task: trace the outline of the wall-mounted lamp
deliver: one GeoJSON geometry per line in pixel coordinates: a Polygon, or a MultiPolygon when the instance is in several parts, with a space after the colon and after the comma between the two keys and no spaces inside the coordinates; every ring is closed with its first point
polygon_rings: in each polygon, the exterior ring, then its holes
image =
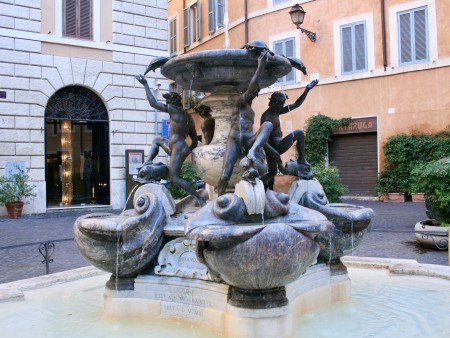
{"type": "Polygon", "coordinates": [[[316,42],[316,34],[308,30],[302,28],[299,26],[303,23],[306,12],[303,9],[299,4],[295,4],[291,9],[289,13],[291,17],[292,22],[296,25],[297,29],[300,29],[302,33],[305,33],[312,42],[316,42]]]}

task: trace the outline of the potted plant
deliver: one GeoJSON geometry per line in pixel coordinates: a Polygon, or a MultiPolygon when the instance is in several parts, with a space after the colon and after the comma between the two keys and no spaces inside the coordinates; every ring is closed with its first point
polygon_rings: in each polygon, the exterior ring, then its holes
{"type": "Polygon", "coordinates": [[[416,239],[422,244],[429,247],[442,250],[448,249],[448,233],[450,225],[450,157],[439,160],[430,162],[415,168],[412,172],[415,181],[413,186],[425,192],[425,201],[427,209],[427,215],[430,219],[419,222],[415,225],[416,239]]]}
{"type": "Polygon", "coordinates": [[[385,170],[380,173],[377,182],[376,189],[380,195],[380,199],[384,202],[405,202],[405,193],[401,192],[402,181],[401,177],[399,177],[398,173],[394,168],[389,170],[385,170]]]}
{"type": "Polygon", "coordinates": [[[24,203],[24,199],[35,196],[34,191],[35,186],[27,183],[29,179],[28,171],[18,169],[16,172],[8,177],[2,176],[0,178],[0,205],[5,205],[7,211],[8,217],[13,219],[20,218],[22,213],[24,203]]]}

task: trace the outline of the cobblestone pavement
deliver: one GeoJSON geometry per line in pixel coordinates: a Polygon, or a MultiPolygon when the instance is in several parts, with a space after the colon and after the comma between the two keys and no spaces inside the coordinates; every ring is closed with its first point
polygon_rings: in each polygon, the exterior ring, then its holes
{"type": "MultiPolygon", "coordinates": [[[[371,207],[375,212],[375,218],[372,227],[372,231],[352,255],[358,256],[387,257],[409,259],[414,259],[421,263],[448,265],[448,251],[438,251],[426,249],[417,245],[412,231],[415,223],[426,218],[424,203],[385,203],[369,201],[346,201],[350,203],[371,207]]],[[[4,218],[0,218],[0,248],[14,245],[73,238],[72,228],[75,219],[87,211],[72,211],[26,216],[18,220],[11,220],[4,218]]],[[[0,269],[0,283],[38,276],[45,274],[45,264],[40,263],[43,259],[38,250],[38,243],[27,247],[0,249],[1,264],[0,269]]],[[[90,265],[79,254],[73,239],[68,241],[55,242],[55,249],[52,257],[53,261],[50,265],[50,273],[58,272],[90,265]]]]}
{"type": "Polygon", "coordinates": [[[357,249],[353,253],[354,256],[362,256],[388,258],[411,259],[417,260],[420,263],[431,264],[448,265],[448,252],[429,249],[420,246],[415,239],[414,229],[414,225],[419,221],[427,219],[426,212],[425,203],[415,203],[411,202],[403,203],[386,203],[370,201],[356,201],[345,201],[348,203],[369,207],[374,210],[375,216],[372,225],[372,232],[368,235],[357,249]]]}

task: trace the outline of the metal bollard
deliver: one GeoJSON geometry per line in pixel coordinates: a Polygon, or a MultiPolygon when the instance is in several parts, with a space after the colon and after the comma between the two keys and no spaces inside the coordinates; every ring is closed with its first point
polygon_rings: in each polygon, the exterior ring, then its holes
{"type": "Polygon", "coordinates": [[[56,245],[52,242],[44,242],[39,244],[39,248],[38,249],[40,253],[44,258],[44,260],[40,263],[45,263],[46,267],[46,274],[50,274],[49,264],[53,262],[53,259],[49,257],[51,257],[53,253],[55,246],[56,245]]]}

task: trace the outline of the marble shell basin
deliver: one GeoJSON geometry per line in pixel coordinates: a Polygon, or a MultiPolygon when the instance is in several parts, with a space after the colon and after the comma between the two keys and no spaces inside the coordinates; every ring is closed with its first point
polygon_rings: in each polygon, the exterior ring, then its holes
{"type": "Polygon", "coordinates": [[[441,250],[448,250],[448,231],[450,231],[450,228],[444,227],[439,226],[439,222],[432,220],[427,220],[416,223],[414,228],[416,232],[415,235],[417,241],[421,244],[429,248],[441,250]]]}
{"type": "Polygon", "coordinates": [[[187,237],[198,241],[198,255],[200,260],[206,263],[209,269],[226,283],[240,289],[257,290],[271,289],[284,286],[298,278],[307,268],[315,263],[320,249],[318,244],[314,240],[319,233],[331,231],[332,225],[321,213],[290,203],[290,215],[258,223],[236,224],[227,221],[211,218],[212,202],[208,204],[187,221],[185,225],[185,230],[187,237]]]}
{"type": "Polygon", "coordinates": [[[362,206],[358,206],[350,204],[338,203],[330,203],[322,206],[317,206],[317,210],[326,216],[328,220],[333,221],[334,227],[331,233],[331,239],[327,235],[319,234],[316,239],[322,244],[319,256],[323,261],[337,261],[339,258],[352,252],[361,242],[370,229],[369,226],[374,214],[373,210],[362,206]]]}
{"type": "Polygon", "coordinates": [[[163,231],[166,221],[164,210],[158,198],[152,193],[142,194],[137,200],[134,209],[127,210],[121,215],[102,213],[90,214],[79,217],[74,223],[74,238],[80,252],[91,264],[100,269],[111,273],[119,277],[135,276],[149,265],[158,252],[162,245],[163,231]]]}
{"type": "MultiPolygon", "coordinates": [[[[217,87],[227,85],[235,87],[240,91],[244,91],[247,87],[249,82],[256,70],[259,53],[249,51],[245,49],[219,49],[215,50],[208,50],[190,54],[186,54],[173,58],[161,67],[161,73],[166,77],[173,80],[184,88],[197,91],[210,92],[214,92],[217,87]]],[[[260,79],[260,88],[268,87],[277,81],[277,79],[289,73],[292,68],[288,59],[280,55],[273,55],[270,59],[260,79]]]]}

